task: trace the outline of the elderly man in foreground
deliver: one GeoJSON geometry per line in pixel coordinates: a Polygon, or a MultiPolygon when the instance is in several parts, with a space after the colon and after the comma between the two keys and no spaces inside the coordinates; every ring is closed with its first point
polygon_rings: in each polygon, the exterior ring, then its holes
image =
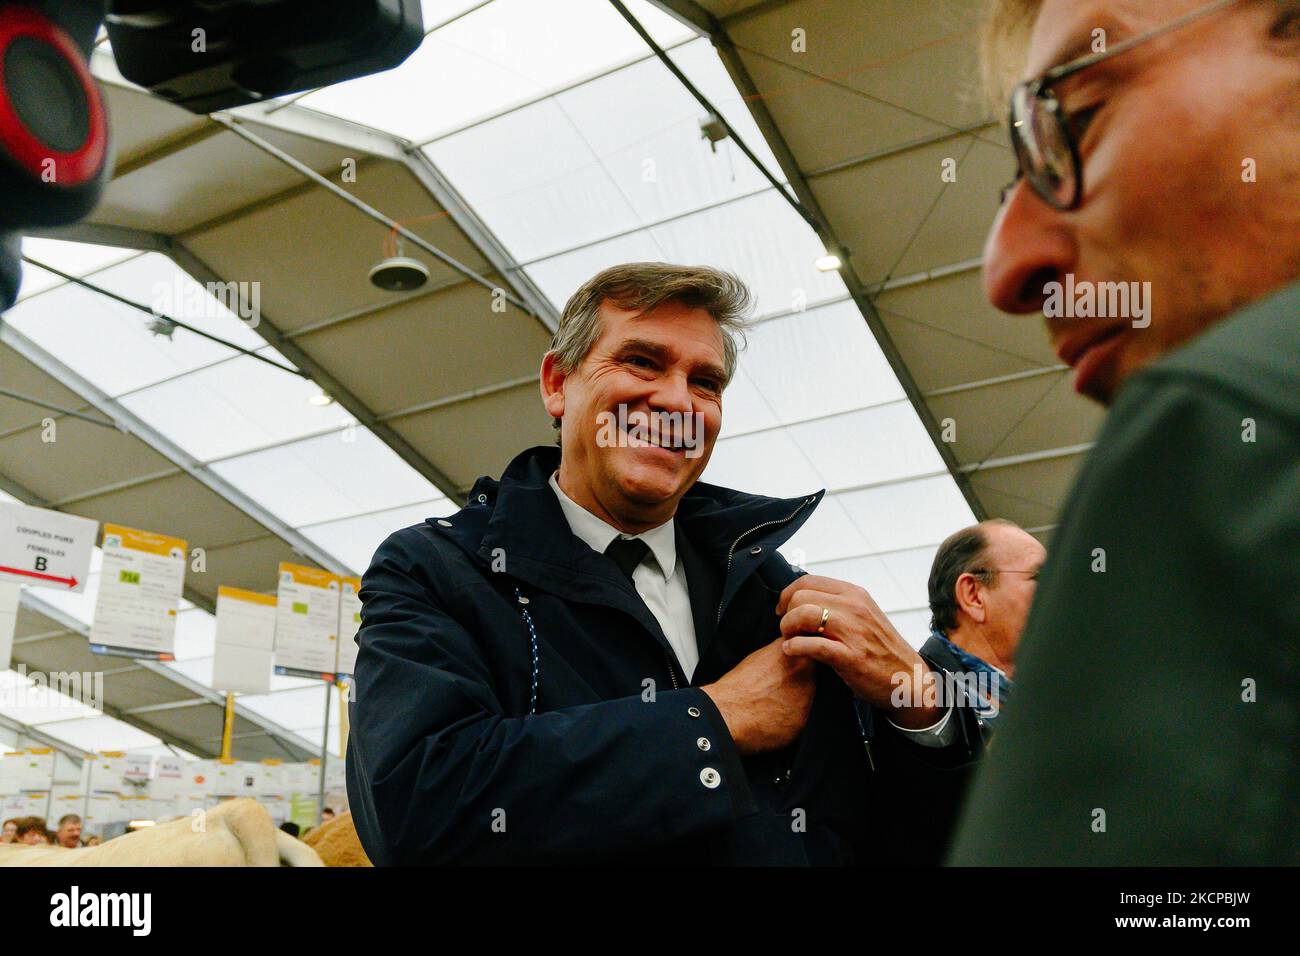
{"type": "Polygon", "coordinates": [[[1300,4],[1293,0],[1144,0],[998,0],[989,32],[991,73],[1026,64],[1010,101],[1021,178],[1007,193],[986,249],[985,278],[990,299],[1008,313],[1045,313],[1049,332],[1080,391],[1112,407],[1104,429],[1066,505],[1024,638],[1013,706],[974,791],[954,855],[958,863],[1181,865],[1300,864],[1296,806],[1300,798],[1300,332],[1300,4]],[[1063,284],[1150,283],[1152,309],[1144,319],[1066,319],[1050,306],[1063,284]]]}

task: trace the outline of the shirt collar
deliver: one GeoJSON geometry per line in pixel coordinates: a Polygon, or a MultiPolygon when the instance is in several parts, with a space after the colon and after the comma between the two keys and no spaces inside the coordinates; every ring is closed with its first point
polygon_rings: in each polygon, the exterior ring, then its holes
{"type": "Polygon", "coordinates": [[[603,553],[611,542],[619,536],[640,538],[649,547],[665,580],[669,580],[675,571],[676,559],[674,520],[670,519],[659,526],[634,536],[624,535],[617,529],[572,500],[558,485],[558,472],[552,472],[548,482],[556,495],[564,515],[573,534],[597,552],[603,553]]]}

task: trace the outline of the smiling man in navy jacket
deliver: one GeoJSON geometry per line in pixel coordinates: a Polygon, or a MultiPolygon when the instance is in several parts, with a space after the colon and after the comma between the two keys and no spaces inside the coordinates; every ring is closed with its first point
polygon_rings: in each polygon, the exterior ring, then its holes
{"type": "Polygon", "coordinates": [[[945,765],[970,760],[974,715],[925,704],[921,686],[895,696],[896,682],[935,679],[863,590],[821,577],[807,590],[777,550],[809,518],[823,491],[783,501],[699,483],[722,423],[722,393],[734,373],[749,292],[736,277],[711,269],[639,262],[594,276],[568,303],[541,371],[542,401],[560,429],[560,448],[534,447],[514,458],[499,481],[481,477],[460,513],[395,532],[378,550],[360,588],[363,605],[346,781],[359,836],[378,865],[447,863],[808,864],[885,863],[883,824],[872,811],[873,776],[890,772],[892,752],[945,765]],[[858,682],[861,705],[830,668],[785,653],[783,638],[821,632],[872,650],[877,670],[858,682]]]}

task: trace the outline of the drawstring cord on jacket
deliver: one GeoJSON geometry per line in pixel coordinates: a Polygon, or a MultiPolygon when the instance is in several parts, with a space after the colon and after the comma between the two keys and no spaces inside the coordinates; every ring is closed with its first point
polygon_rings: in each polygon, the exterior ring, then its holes
{"type": "Polygon", "coordinates": [[[531,679],[530,714],[536,714],[538,691],[540,680],[540,665],[537,632],[534,622],[528,610],[529,599],[524,596],[516,584],[514,590],[524,622],[528,630],[530,639],[532,672],[531,679]]]}

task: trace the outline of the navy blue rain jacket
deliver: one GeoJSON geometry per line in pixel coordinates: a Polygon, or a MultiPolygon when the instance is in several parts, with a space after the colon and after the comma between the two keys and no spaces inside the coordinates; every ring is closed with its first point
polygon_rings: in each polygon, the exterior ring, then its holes
{"type": "MultiPolygon", "coordinates": [[[[499,481],[481,477],[461,512],[395,532],[379,548],[361,586],[362,619],[345,778],[360,841],[375,864],[841,864],[886,862],[884,824],[872,808],[873,766],[851,694],[831,671],[820,666],[813,712],[799,740],[778,752],[740,757],[719,712],[699,686],[716,681],[751,652],[779,637],[776,597],[799,574],[776,551],[807,520],[824,493],[783,500],[747,494],[698,482],[682,500],[675,518],[678,550],[686,571],[700,656],[692,681],[687,682],[658,623],[613,561],[572,534],[547,479],[559,466],[559,449],[539,446],[519,454],[499,481]]],[[[880,719],[874,721],[876,766],[892,747],[920,751],[880,719]]],[[[922,757],[950,762],[963,760],[968,730],[961,744],[922,757]]]]}

